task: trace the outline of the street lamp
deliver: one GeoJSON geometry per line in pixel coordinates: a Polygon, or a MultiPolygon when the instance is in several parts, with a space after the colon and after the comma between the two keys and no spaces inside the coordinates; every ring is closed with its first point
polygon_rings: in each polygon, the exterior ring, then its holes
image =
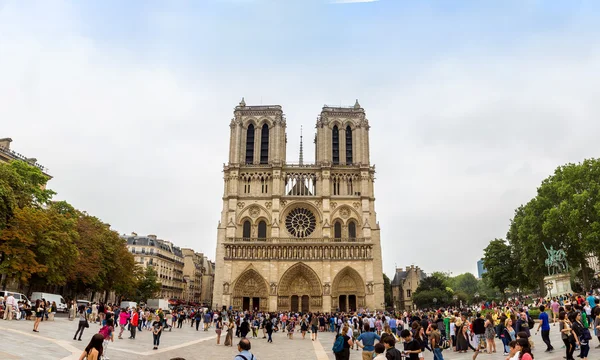
{"type": "Polygon", "coordinates": [[[551,296],[552,298],[551,291],[553,288],[553,282],[551,281],[549,281],[545,283],[546,287],[548,291],[548,295],[551,299],[551,296]]]}

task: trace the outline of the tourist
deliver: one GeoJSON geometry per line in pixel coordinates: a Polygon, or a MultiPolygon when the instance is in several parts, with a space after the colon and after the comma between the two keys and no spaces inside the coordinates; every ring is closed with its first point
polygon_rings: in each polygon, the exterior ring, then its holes
{"type": "MultiPolygon", "coordinates": [[[[336,342],[338,338],[338,337],[342,337],[343,341],[343,345],[341,350],[337,352],[333,353],[335,354],[335,359],[338,360],[349,360],[350,356],[350,349],[353,345],[352,339],[347,335],[349,328],[348,326],[344,326],[341,331],[341,334],[337,335],[336,336],[336,342]]],[[[370,360],[373,358],[369,359],[370,360]]]]}
{"type": "Polygon", "coordinates": [[[70,321],[74,321],[75,317],[77,316],[78,308],[74,300],[73,299],[70,303],[69,308],[69,319],[70,321]]]}
{"type": "Polygon", "coordinates": [[[240,325],[240,334],[242,338],[246,338],[246,337],[250,330],[250,326],[246,318],[244,317],[240,325]]]}
{"type": "Polygon", "coordinates": [[[86,317],[86,310],[84,305],[80,305],[78,313],[79,313],[79,319],[78,328],[73,338],[73,340],[77,340],[76,339],[80,341],[84,331],[84,329],[89,327],[89,324],[86,317]],[[77,338],[78,333],[79,337],[77,338]]]}
{"type": "Polygon", "coordinates": [[[316,314],[312,314],[311,321],[311,337],[312,341],[315,341],[317,339],[317,335],[319,324],[319,318],[316,314]]]}
{"type": "Polygon", "coordinates": [[[13,313],[18,307],[17,301],[16,300],[12,293],[11,294],[10,292],[5,300],[5,307],[4,320],[13,320],[13,313]]]}
{"type": "Polygon", "coordinates": [[[233,328],[234,326],[232,322],[229,321],[233,318],[231,316],[224,322],[223,326],[223,330],[226,334],[225,343],[224,341],[224,346],[234,346],[232,345],[233,339],[233,328]]]}
{"type": "Polygon", "coordinates": [[[234,360],[259,360],[250,352],[251,348],[251,344],[250,341],[246,338],[241,338],[238,344],[238,346],[237,344],[239,353],[234,357],[234,360]]]}
{"type": "Polygon", "coordinates": [[[157,350],[160,344],[160,339],[164,325],[163,322],[160,317],[155,317],[153,324],[152,322],[153,344],[154,345],[153,350],[157,350]]]}
{"type": "Polygon", "coordinates": [[[130,335],[129,339],[135,339],[136,333],[136,331],[138,327],[140,322],[139,319],[139,309],[135,308],[137,309],[132,309],[131,314],[130,324],[129,325],[130,335]]]}
{"type": "Polygon", "coordinates": [[[222,330],[223,325],[222,318],[220,315],[215,322],[215,326],[216,330],[215,329],[217,336],[217,345],[221,344],[220,343],[220,341],[222,330]]]}
{"type": "Polygon", "coordinates": [[[371,328],[367,322],[364,326],[364,330],[362,334],[357,338],[357,342],[361,344],[361,348],[363,349],[362,356],[362,360],[369,360],[373,358],[375,340],[379,341],[382,338],[374,332],[374,328],[371,328]]]}
{"type": "Polygon", "coordinates": [[[542,334],[542,338],[547,347],[546,352],[550,352],[554,350],[549,337],[550,329],[549,321],[549,317],[545,310],[545,306],[541,305],[539,308],[540,312],[539,319],[540,321],[537,329],[536,334],[541,330],[542,334]]]}
{"type": "Polygon", "coordinates": [[[103,354],[104,352],[103,359],[105,360],[109,360],[108,353],[107,349],[108,351],[109,342],[114,342],[114,332],[113,319],[107,319],[105,325],[101,327],[100,331],[99,329],[99,334],[102,334],[104,339],[103,346],[103,354]]]}
{"type": "Polygon", "coordinates": [[[272,338],[273,328],[274,326],[272,322],[271,321],[267,321],[265,325],[265,329],[268,336],[267,342],[270,343],[274,342],[273,341],[272,338]]]}
{"type": "Polygon", "coordinates": [[[130,316],[129,312],[125,309],[121,309],[121,310],[118,317],[119,319],[120,333],[119,331],[118,339],[122,339],[122,335],[124,330],[126,326],[129,322],[130,316]]]}
{"type": "Polygon", "coordinates": [[[495,339],[496,335],[495,328],[495,323],[493,319],[492,314],[488,313],[486,317],[486,320],[484,325],[485,327],[485,335],[487,346],[486,346],[488,354],[489,353],[495,353],[496,351],[495,339]]]}
{"type": "Polygon", "coordinates": [[[385,344],[379,343],[374,346],[374,353],[377,355],[372,359],[375,360],[386,360],[386,354],[384,354],[386,349],[384,345],[385,344]]]}
{"type": "Polygon", "coordinates": [[[575,346],[576,342],[575,340],[575,336],[570,323],[564,311],[559,313],[559,327],[561,334],[561,338],[565,345],[566,356],[566,360],[573,360],[573,354],[575,350],[575,346]]]}
{"type": "Polygon", "coordinates": [[[34,332],[38,332],[39,325],[42,320],[45,309],[44,306],[44,302],[38,299],[35,304],[35,314],[36,318],[34,324],[33,330],[34,332]]]}
{"type": "Polygon", "coordinates": [[[89,343],[79,358],[79,360],[98,360],[102,358],[104,350],[103,348],[104,336],[101,334],[95,334],[91,339],[89,343]]]}
{"type": "Polygon", "coordinates": [[[553,326],[555,326],[558,318],[559,314],[560,305],[556,298],[553,298],[550,305],[553,315],[553,326]]]}
{"type": "Polygon", "coordinates": [[[582,322],[582,314],[579,312],[575,313],[569,314],[569,320],[571,321],[573,330],[577,341],[580,347],[580,354],[578,357],[584,360],[586,359],[589,352],[589,341],[591,337],[589,330],[582,322]]]}
{"type": "Polygon", "coordinates": [[[531,348],[529,343],[527,339],[522,338],[517,340],[516,348],[519,353],[519,360],[533,360],[533,355],[531,352],[531,348]]]}
{"type": "Polygon", "coordinates": [[[204,320],[204,331],[208,331],[210,324],[212,320],[211,312],[207,311],[206,312],[204,315],[203,322],[204,320]]]}
{"type": "Polygon", "coordinates": [[[308,320],[306,319],[306,315],[303,315],[301,320],[300,323],[301,331],[302,335],[302,339],[305,339],[306,332],[308,331],[308,320]]]}
{"type": "Polygon", "coordinates": [[[509,355],[504,359],[507,360],[519,360],[520,353],[517,349],[517,341],[515,340],[511,340],[508,345],[509,349],[509,353],[504,355],[509,355]]]}
{"type": "Polygon", "coordinates": [[[377,354],[377,349],[380,344],[383,344],[384,348],[386,352],[384,357],[388,360],[402,360],[402,356],[401,352],[397,349],[396,350],[395,345],[396,341],[394,336],[386,336],[381,342],[375,345],[375,351],[377,354]]]}
{"type": "MultiPolygon", "coordinates": [[[[404,349],[403,353],[408,360],[419,360],[419,355],[422,351],[419,343],[415,341],[410,330],[406,329],[401,331],[401,336],[404,342],[404,349]]],[[[363,356],[363,360],[365,359],[363,356]]]]}
{"type": "Polygon", "coordinates": [[[434,355],[434,360],[444,360],[442,355],[441,340],[442,336],[437,324],[435,322],[434,324],[430,324],[427,331],[427,335],[429,336],[432,350],[434,355]]]}

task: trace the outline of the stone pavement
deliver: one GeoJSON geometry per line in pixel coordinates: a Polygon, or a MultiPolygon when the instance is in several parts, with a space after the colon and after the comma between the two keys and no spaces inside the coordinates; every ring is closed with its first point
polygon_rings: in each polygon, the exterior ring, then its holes
{"type": "MultiPolygon", "coordinates": [[[[82,352],[92,335],[98,331],[100,325],[92,324],[84,331],[83,341],[73,341],[72,337],[77,327],[77,322],[71,322],[64,318],[58,318],[53,322],[44,321],[40,325],[40,333],[32,333],[33,321],[0,321],[0,359],[76,360],[82,352]]],[[[181,357],[187,360],[194,359],[233,359],[237,352],[237,347],[223,347],[224,335],[220,346],[216,346],[216,335],[213,327],[207,332],[194,330],[184,323],[183,328],[162,333],[160,350],[152,350],[152,335],[148,330],[138,333],[135,340],[128,340],[129,333],[125,331],[122,340],[115,338],[115,342],[109,345],[108,353],[111,360],[136,360],[140,359],[167,360],[176,357],[181,357]]],[[[335,357],[331,351],[334,336],[330,333],[319,333],[318,341],[312,342],[308,333],[303,341],[300,332],[295,332],[293,340],[289,340],[284,333],[275,333],[273,337],[274,343],[270,344],[261,338],[251,339],[253,352],[258,360],[271,360],[284,358],[288,360],[334,360],[335,357]]],[[[543,353],[545,348],[540,335],[534,335],[533,340],[537,346],[534,352],[535,360],[563,360],[564,353],[557,326],[551,329],[551,340],[556,350],[552,353],[543,353]]],[[[472,352],[460,354],[447,350],[443,353],[445,360],[471,360],[472,352]]],[[[501,349],[501,342],[497,340],[498,354],[480,354],[478,360],[503,360],[501,349]]],[[[598,342],[595,337],[591,343],[590,359],[600,359],[600,349],[594,349],[598,342]]],[[[362,360],[361,351],[352,350],[350,360],[362,360]]],[[[426,351],[425,360],[433,359],[432,353],[426,351]]],[[[234,337],[234,345],[239,340],[234,337]]]]}

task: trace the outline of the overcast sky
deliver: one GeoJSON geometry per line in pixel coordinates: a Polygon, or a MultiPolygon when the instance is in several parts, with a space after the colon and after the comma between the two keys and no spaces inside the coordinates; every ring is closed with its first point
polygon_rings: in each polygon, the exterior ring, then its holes
{"type": "Polygon", "coordinates": [[[600,100],[599,6],[593,1],[411,1],[389,0],[360,3],[332,4],[320,0],[126,1],[0,1],[0,137],[12,137],[12,148],[48,167],[53,178],[49,185],[63,199],[111,224],[119,233],[153,234],[214,257],[223,186],[222,165],[228,160],[229,126],[233,108],[244,95],[248,104],[281,104],[287,117],[288,161],[297,161],[300,125],[305,126],[305,159],[314,159],[312,140],[316,118],[323,104],[350,105],[358,98],[371,124],[371,162],[376,165],[376,209],[381,229],[384,271],[392,278],[395,266],[419,265],[426,271],[474,272],[483,249],[494,237],[504,237],[515,208],[532,198],[539,183],[561,164],[599,156],[600,100]]]}

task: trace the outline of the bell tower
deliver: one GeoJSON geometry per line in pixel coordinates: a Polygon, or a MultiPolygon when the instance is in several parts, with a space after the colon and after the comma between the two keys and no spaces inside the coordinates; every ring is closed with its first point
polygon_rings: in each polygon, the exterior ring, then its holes
{"type": "Polygon", "coordinates": [[[235,108],[234,116],[230,124],[230,137],[229,164],[234,166],[241,165],[276,164],[280,164],[286,160],[286,139],[285,134],[286,122],[282,111],[282,107],[278,105],[252,106],[247,106],[243,97],[241,101],[235,108]]]}
{"type": "Polygon", "coordinates": [[[369,146],[369,123],[365,116],[365,112],[356,99],[354,106],[348,107],[336,107],[325,105],[322,109],[321,113],[318,118],[316,126],[317,131],[316,140],[316,164],[345,165],[369,165],[370,161],[369,146]]]}

